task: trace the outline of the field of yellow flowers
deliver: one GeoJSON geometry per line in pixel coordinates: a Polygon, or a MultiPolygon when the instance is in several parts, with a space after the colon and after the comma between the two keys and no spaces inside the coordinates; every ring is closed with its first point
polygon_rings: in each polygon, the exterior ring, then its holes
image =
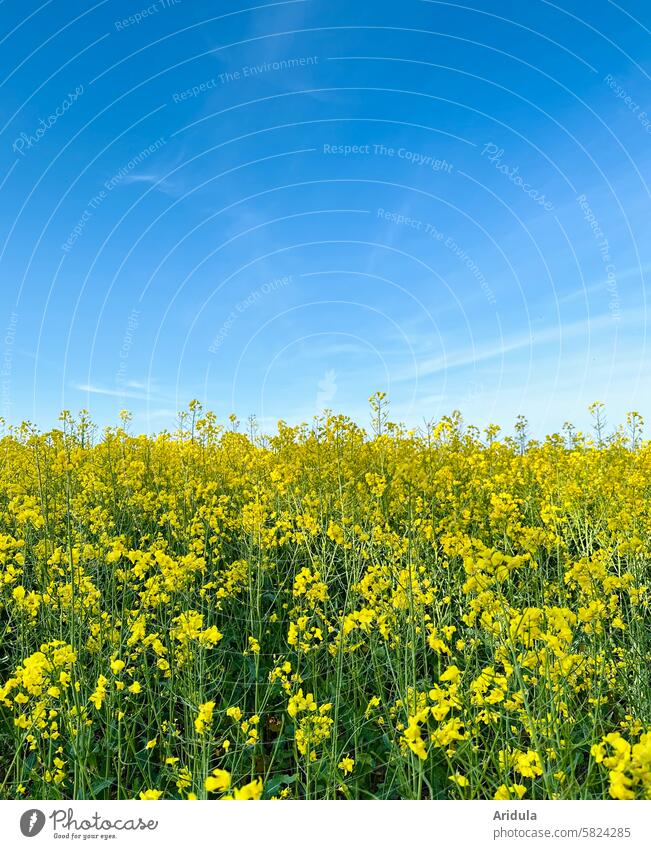
{"type": "Polygon", "coordinates": [[[606,438],[599,406],[594,437],[571,429],[534,443],[520,418],[513,438],[464,426],[457,414],[414,432],[388,422],[385,398],[372,397],[373,428],[367,433],[344,416],[323,415],[311,426],[280,426],[269,438],[232,420],[224,429],[194,401],[175,432],[152,437],[131,435],[128,418],[99,435],[85,416],[63,415],[60,428],[42,434],[23,424],[0,439],[0,797],[64,799],[146,798],[205,799],[648,798],[651,794],[651,639],[648,589],[651,552],[651,445],[641,440],[641,417],[630,413],[627,427],[606,438]]]}

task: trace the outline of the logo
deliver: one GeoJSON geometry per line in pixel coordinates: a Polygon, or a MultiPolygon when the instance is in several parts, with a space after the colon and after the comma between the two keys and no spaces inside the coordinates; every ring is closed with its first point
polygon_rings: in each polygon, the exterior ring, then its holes
{"type": "Polygon", "coordinates": [[[26,837],[33,837],[40,833],[45,823],[45,815],[41,810],[35,809],[31,809],[24,812],[20,819],[20,827],[22,834],[26,837]]]}

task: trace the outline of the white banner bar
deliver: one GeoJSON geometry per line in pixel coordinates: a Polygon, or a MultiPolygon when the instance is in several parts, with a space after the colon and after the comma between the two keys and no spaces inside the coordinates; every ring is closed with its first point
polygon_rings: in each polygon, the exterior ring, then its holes
{"type": "Polygon", "coordinates": [[[398,846],[441,847],[530,847],[553,846],[646,849],[651,845],[650,832],[651,802],[567,801],[516,803],[481,801],[327,802],[307,801],[258,802],[244,810],[237,802],[141,801],[64,802],[10,801],[0,802],[0,844],[3,848],[111,844],[117,847],[201,846],[238,845],[279,849],[304,844],[311,849],[331,849],[342,846],[394,849],[398,846]]]}

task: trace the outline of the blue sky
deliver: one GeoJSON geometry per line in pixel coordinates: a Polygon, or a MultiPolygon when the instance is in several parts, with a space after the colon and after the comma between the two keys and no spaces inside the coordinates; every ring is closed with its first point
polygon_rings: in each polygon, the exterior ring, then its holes
{"type": "Polygon", "coordinates": [[[98,2],[7,0],[0,5],[1,142],[0,147],[0,317],[2,337],[0,416],[53,427],[60,410],[87,408],[101,425],[116,423],[119,409],[130,408],[138,431],[173,427],[176,413],[196,396],[223,419],[233,410],[243,419],[253,412],[267,429],[278,419],[306,422],[326,406],[367,421],[367,397],[377,389],[389,392],[393,418],[416,424],[460,408],[468,422],[511,427],[517,413],[527,414],[536,435],[559,429],[566,419],[585,426],[589,402],[603,400],[613,424],[632,408],[648,415],[647,291],[650,277],[651,9],[644,2],[432,2],[425,0],[350,3],[301,0],[263,4],[178,0],[98,2]]]}

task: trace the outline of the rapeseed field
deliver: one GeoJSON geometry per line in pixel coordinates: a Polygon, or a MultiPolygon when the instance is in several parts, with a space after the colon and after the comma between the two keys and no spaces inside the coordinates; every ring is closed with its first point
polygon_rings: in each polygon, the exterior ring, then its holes
{"type": "Polygon", "coordinates": [[[194,401],[174,432],[133,436],[127,413],[121,425],[99,433],[86,416],[62,415],[59,427],[43,434],[28,425],[8,430],[0,442],[0,796],[4,798],[89,799],[552,799],[651,798],[651,620],[649,613],[651,542],[651,445],[642,439],[642,417],[632,412],[623,427],[607,435],[601,406],[593,405],[594,431],[582,434],[569,426],[539,442],[528,438],[526,420],[519,419],[513,437],[464,425],[458,413],[414,431],[390,422],[386,399],[380,392],[371,399],[372,426],[366,431],[346,417],[326,413],[309,426],[280,425],[268,438],[232,418],[224,428],[194,401]]]}

